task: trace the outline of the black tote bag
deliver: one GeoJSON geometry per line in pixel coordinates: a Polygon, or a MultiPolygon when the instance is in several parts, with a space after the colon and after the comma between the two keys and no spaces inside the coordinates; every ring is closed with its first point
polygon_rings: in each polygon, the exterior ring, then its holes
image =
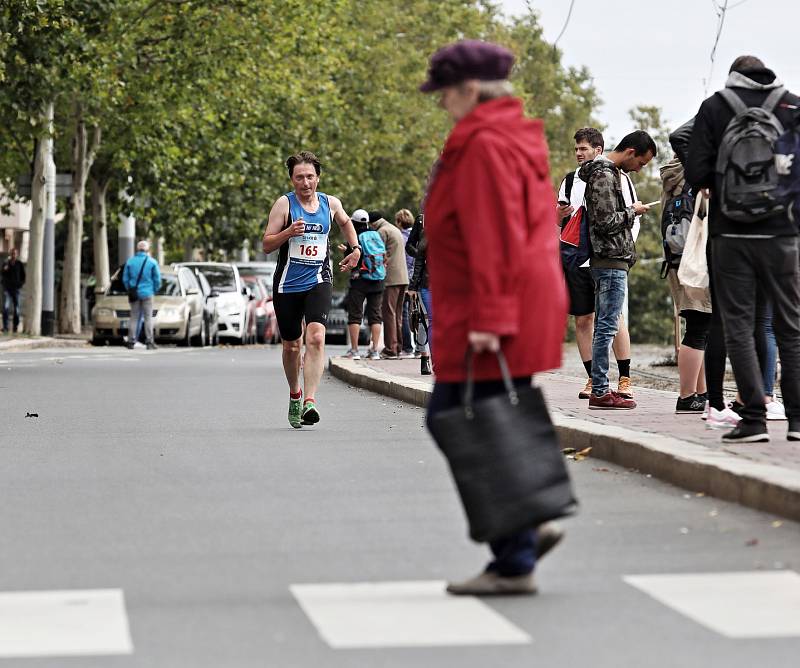
{"type": "Polygon", "coordinates": [[[471,352],[467,361],[468,376],[463,405],[437,413],[430,419],[430,430],[449,463],[469,524],[469,535],[475,542],[489,542],[573,513],[577,505],[563,455],[541,391],[538,387],[515,388],[502,352],[497,352],[506,392],[473,402],[474,384],[471,352]]]}

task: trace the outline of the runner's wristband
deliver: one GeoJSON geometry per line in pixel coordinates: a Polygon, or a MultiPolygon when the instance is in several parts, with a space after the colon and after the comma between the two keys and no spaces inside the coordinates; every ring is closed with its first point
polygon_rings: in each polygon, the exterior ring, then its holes
{"type": "Polygon", "coordinates": [[[360,245],[356,244],[357,245],[349,246],[348,244],[347,251],[347,255],[351,254],[354,250],[358,249],[359,253],[363,255],[363,251],[360,245]]]}

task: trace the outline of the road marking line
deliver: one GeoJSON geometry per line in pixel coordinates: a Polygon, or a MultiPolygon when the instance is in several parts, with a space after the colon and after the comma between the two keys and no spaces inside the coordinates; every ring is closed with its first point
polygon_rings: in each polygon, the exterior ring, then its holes
{"type": "Polygon", "coordinates": [[[402,582],[307,584],[290,585],[290,590],[325,642],[334,649],[476,645],[527,644],[531,642],[531,637],[483,602],[474,597],[453,597],[444,592],[445,583],[440,581],[410,581],[402,582]]]}
{"type": "Polygon", "coordinates": [[[90,590],[0,592],[0,657],[75,656],[131,654],[133,649],[122,589],[98,589],[90,590]]]}
{"type": "Polygon", "coordinates": [[[624,581],[696,622],[724,636],[731,638],[764,638],[800,636],[800,574],[793,571],[772,571],[674,574],[624,576],[624,581]]]}

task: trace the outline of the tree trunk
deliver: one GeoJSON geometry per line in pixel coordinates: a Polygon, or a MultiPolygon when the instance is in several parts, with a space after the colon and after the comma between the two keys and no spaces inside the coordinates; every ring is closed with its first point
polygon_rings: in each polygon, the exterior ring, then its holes
{"type": "Polygon", "coordinates": [[[94,272],[97,289],[104,288],[110,284],[110,269],[107,224],[107,217],[106,196],[109,183],[108,179],[97,180],[94,176],[90,177],[92,198],[93,242],[94,272]]]}
{"type": "Polygon", "coordinates": [[[26,276],[24,308],[24,332],[31,335],[38,336],[41,332],[43,250],[44,224],[46,212],[46,192],[45,175],[47,156],[47,148],[45,138],[41,137],[36,143],[35,149],[31,199],[32,207],[32,215],[30,223],[29,234],[28,260],[26,268],[26,276]]]}
{"type": "Polygon", "coordinates": [[[77,112],[75,134],[73,145],[73,194],[71,202],[67,236],[64,254],[59,315],[59,331],[63,333],[81,334],[81,317],[80,309],[81,299],[80,288],[81,252],[85,206],[85,192],[88,175],[100,142],[100,127],[94,126],[92,145],[88,147],[86,127],[81,108],[77,112]]]}

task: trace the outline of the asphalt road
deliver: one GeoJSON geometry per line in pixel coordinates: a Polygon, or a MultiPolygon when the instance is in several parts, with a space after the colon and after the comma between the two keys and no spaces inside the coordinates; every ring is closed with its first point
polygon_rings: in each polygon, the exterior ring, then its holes
{"type": "Polygon", "coordinates": [[[592,459],[569,463],[583,509],[566,523],[567,540],[536,569],[540,593],[534,598],[495,598],[468,610],[448,609],[448,598],[419,594],[409,582],[433,582],[472,575],[484,565],[486,549],[470,543],[447,469],[423,427],[423,411],[326,378],[317,397],[323,418],[317,427],[292,430],[286,420],[286,389],[277,348],[137,351],[115,348],[0,353],[0,537],[0,658],[0,665],[35,666],[250,667],[397,667],[570,666],[659,668],[797,666],[800,653],[800,570],[800,525],[690,493],[592,459]],[[12,592],[61,592],[59,615],[86,615],[87,646],[58,649],[51,615],[22,606],[12,592]],[[397,583],[400,594],[380,590],[384,607],[370,608],[360,596],[372,589],[342,587],[343,607],[321,604],[302,585],[397,583]],[[369,625],[387,613],[389,632],[409,630],[403,642],[387,639],[369,625]],[[95,608],[93,591],[121,591],[122,605],[95,608]],[[470,624],[477,624],[473,641],[453,639],[470,624]],[[790,621],[777,632],[771,613],[790,621]],[[691,574],[697,578],[624,578],[691,574]],[[109,636],[105,650],[97,638],[109,636]]]}

